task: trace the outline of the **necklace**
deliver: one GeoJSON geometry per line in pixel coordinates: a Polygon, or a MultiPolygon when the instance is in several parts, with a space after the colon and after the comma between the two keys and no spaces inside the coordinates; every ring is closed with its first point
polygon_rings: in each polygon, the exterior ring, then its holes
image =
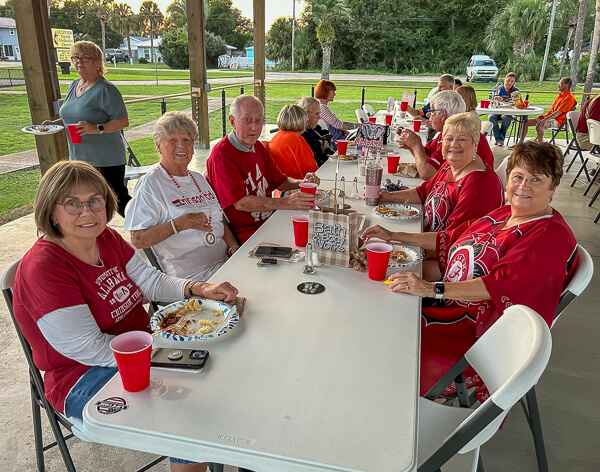
{"type": "MultiPolygon", "coordinates": [[[[202,212],[200,208],[195,202],[195,201],[188,197],[183,189],[168,169],[160,162],[160,165],[170,178],[181,193],[184,198],[185,199],[191,202],[198,212],[202,212]]],[[[216,242],[216,237],[213,232],[205,232],[204,237],[204,241],[207,246],[213,246],[216,242]]],[[[200,187],[193,175],[188,169],[186,169],[187,175],[192,180],[196,187],[200,196],[202,193],[200,187]]],[[[207,224],[210,225],[212,219],[209,215],[207,224]]]]}

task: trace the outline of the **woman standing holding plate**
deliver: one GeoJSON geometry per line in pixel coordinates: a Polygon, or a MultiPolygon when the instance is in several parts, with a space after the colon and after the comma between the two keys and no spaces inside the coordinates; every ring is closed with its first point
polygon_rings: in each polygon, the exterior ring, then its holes
{"type": "Polygon", "coordinates": [[[123,217],[125,207],[130,198],[124,180],[126,153],[122,137],[122,130],[129,125],[126,107],[119,90],[104,77],[106,70],[101,49],[90,41],[78,41],[71,48],[71,60],[80,78],[75,80],[70,84],[64,103],[59,112],[61,118],[53,121],[47,120],[41,124],[69,125],[75,123],[81,143],[74,143],[69,135],[69,160],[79,160],[87,162],[97,168],[115,192],[118,199],[118,213],[123,217]]]}

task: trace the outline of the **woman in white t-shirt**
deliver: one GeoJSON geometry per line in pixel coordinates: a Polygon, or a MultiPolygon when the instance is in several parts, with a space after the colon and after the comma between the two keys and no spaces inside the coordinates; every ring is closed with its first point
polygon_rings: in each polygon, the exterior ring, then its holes
{"type": "Polygon", "coordinates": [[[124,229],[130,231],[132,244],[139,249],[152,247],[163,270],[168,274],[180,277],[190,277],[206,281],[240,246],[223,218],[223,210],[213,190],[201,174],[189,170],[188,165],[193,156],[194,144],[198,137],[198,130],[195,122],[183,112],[168,112],[157,120],[153,134],[160,157],[159,165],[140,179],[135,188],[133,197],[126,209],[124,229]]]}

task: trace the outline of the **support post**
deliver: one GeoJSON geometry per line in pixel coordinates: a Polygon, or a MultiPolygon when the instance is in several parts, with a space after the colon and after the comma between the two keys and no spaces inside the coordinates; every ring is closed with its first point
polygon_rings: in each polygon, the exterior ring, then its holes
{"type": "Polygon", "coordinates": [[[254,86],[254,95],[265,105],[265,25],[265,0],[253,0],[254,44],[254,81],[260,83],[254,86]]]}
{"type": "Polygon", "coordinates": [[[206,64],[205,36],[204,31],[205,16],[203,0],[189,0],[187,3],[188,35],[190,74],[190,81],[192,92],[197,92],[192,97],[192,115],[198,126],[199,131],[198,146],[202,149],[208,149],[210,145],[209,120],[208,113],[208,88],[206,64]]]}
{"type": "Polygon", "coordinates": [[[225,89],[222,89],[222,94],[221,98],[222,104],[222,123],[223,136],[224,138],[227,134],[226,123],[227,123],[226,110],[226,93],[225,89]]]}
{"type": "MultiPolygon", "coordinates": [[[[14,7],[17,30],[27,34],[21,34],[19,38],[25,82],[32,123],[38,124],[45,120],[59,118],[58,111],[58,101],[61,97],[56,67],[53,56],[51,31],[46,0],[23,0],[14,3],[14,7]]],[[[39,160],[42,174],[58,161],[68,159],[68,150],[66,134],[64,130],[47,136],[35,136],[39,160]]]]}
{"type": "Polygon", "coordinates": [[[362,87],[361,98],[361,107],[364,106],[365,102],[365,87],[362,87]]]}

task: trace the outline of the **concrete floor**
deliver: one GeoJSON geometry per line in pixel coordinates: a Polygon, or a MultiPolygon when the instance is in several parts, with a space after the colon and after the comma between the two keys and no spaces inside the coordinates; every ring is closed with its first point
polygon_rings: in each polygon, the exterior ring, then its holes
{"type": "MultiPolygon", "coordinates": [[[[597,472],[600,468],[600,450],[598,443],[600,428],[600,410],[597,403],[597,394],[600,390],[600,344],[597,340],[600,329],[599,307],[600,303],[600,277],[597,270],[588,289],[570,305],[553,330],[553,350],[550,362],[536,389],[540,408],[550,471],[597,472]]],[[[0,352],[4,367],[0,371],[0,389],[3,398],[0,404],[0,472],[35,471],[34,450],[26,363],[4,303],[0,303],[0,335],[3,341],[0,352]]],[[[520,408],[516,406],[510,413],[503,429],[482,447],[482,457],[487,472],[513,471],[517,472],[536,471],[537,467],[532,440],[520,408]]],[[[580,244],[590,252],[596,265],[600,265],[600,225],[592,222],[600,207],[600,200],[593,209],[586,206],[590,198],[582,196],[583,184],[576,184],[573,188],[569,186],[577,169],[573,169],[564,177],[552,204],[565,217],[580,244]]],[[[72,439],[69,443],[75,465],[79,471],[122,471],[135,470],[152,459],[152,455],[72,439]]],[[[36,234],[32,214],[0,227],[0,274],[35,242],[36,234]]],[[[46,471],[65,471],[59,452],[54,449],[46,453],[46,471]]],[[[208,151],[197,151],[192,167],[202,172],[208,151]]],[[[497,165],[508,152],[505,148],[493,147],[497,165]]],[[[122,219],[117,216],[110,225],[122,231],[122,219]]],[[[168,471],[168,464],[164,462],[151,470],[168,471]]],[[[47,422],[43,419],[46,437],[51,437],[47,422]]],[[[226,472],[234,472],[236,468],[226,467],[226,472]]]]}

